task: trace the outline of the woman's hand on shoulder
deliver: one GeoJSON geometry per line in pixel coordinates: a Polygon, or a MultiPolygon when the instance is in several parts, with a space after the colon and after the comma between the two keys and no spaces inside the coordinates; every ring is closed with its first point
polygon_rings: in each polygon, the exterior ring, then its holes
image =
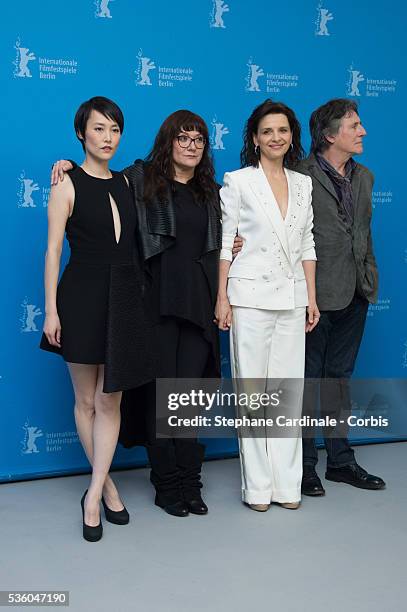
{"type": "Polygon", "coordinates": [[[51,176],[51,185],[57,185],[59,181],[63,181],[65,173],[73,168],[72,163],[67,160],[63,159],[55,162],[52,167],[51,176]]]}
{"type": "Polygon", "coordinates": [[[227,297],[218,296],[215,309],[215,316],[214,323],[217,324],[219,329],[225,331],[229,330],[232,320],[232,310],[231,306],[227,297]]]}
{"type": "Polygon", "coordinates": [[[61,326],[59,317],[57,313],[53,314],[47,314],[45,319],[43,331],[49,343],[53,346],[61,348],[61,326]]]}
{"type": "Polygon", "coordinates": [[[320,312],[316,303],[311,301],[307,307],[307,317],[305,327],[305,332],[307,333],[312,331],[316,326],[319,322],[320,318],[320,312]]]}

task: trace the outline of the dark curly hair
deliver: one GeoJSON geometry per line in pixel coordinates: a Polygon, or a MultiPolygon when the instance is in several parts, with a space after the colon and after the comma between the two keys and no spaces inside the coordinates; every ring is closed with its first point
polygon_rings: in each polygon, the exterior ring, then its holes
{"type": "Polygon", "coordinates": [[[253,135],[257,134],[260,121],[266,116],[270,114],[282,114],[286,116],[289,123],[292,134],[292,145],[284,156],[283,165],[288,168],[294,168],[299,161],[304,158],[305,154],[301,144],[301,127],[299,122],[295,115],[294,111],[284,104],[280,102],[276,102],[271,99],[266,99],[264,102],[255,108],[246,123],[243,134],[243,147],[240,154],[241,166],[244,167],[251,166],[258,167],[259,161],[259,157],[255,150],[255,146],[253,140],[253,135]]]}
{"type": "Polygon", "coordinates": [[[200,133],[206,140],[202,158],[195,170],[193,178],[187,183],[193,192],[197,202],[201,204],[217,201],[219,189],[215,180],[215,174],[212,155],[210,148],[208,128],[204,120],[198,115],[188,110],[178,110],[167,117],[160,127],[155,139],[152,150],[145,159],[145,172],[144,195],[147,202],[157,197],[163,200],[168,199],[168,181],[174,178],[175,174],[172,151],[174,140],[181,131],[195,131],[200,133]]]}

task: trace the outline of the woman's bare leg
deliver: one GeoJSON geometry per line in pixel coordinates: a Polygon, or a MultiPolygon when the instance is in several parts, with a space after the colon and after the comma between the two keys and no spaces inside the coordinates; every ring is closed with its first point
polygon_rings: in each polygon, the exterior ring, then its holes
{"type": "MultiPolygon", "coordinates": [[[[77,364],[69,363],[68,365],[75,392],[75,406],[74,413],[78,434],[86,455],[91,465],[93,465],[93,428],[95,413],[95,397],[98,373],[98,365],[93,365],[77,364]]],[[[120,499],[119,493],[113,480],[108,473],[103,488],[103,495],[109,508],[115,511],[119,511],[123,509],[123,504],[120,499]]]]}
{"type": "MultiPolygon", "coordinates": [[[[99,521],[99,506],[103,491],[104,484],[110,468],[113,457],[117,444],[120,426],[120,410],[121,392],[107,393],[103,393],[104,365],[98,365],[98,376],[95,395],[95,413],[93,425],[93,467],[91,483],[89,489],[85,502],[85,512],[89,513],[89,517],[97,525],[99,521]]],[[[92,521],[86,524],[93,526],[92,521]]]]}
{"type": "MultiPolygon", "coordinates": [[[[98,379],[100,376],[100,369],[104,366],[68,363],[75,394],[75,420],[79,437],[89,462],[93,467],[94,450],[95,400],[96,393],[100,393],[103,384],[103,373],[100,383],[100,390],[98,390],[98,379]]],[[[108,473],[103,484],[103,495],[108,506],[113,510],[117,511],[123,509],[123,505],[121,501],[116,487],[108,473]]],[[[97,525],[99,521],[99,511],[97,511],[97,516],[95,521],[91,522],[91,516],[88,515],[87,508],[88,504],[85,503],[86,510],[85,514],[86,518],[85,521],[89,526],[97,525]]],[[[121,394],[102,394],[105,396],[115,395],[116,396],[121,394]]]]}

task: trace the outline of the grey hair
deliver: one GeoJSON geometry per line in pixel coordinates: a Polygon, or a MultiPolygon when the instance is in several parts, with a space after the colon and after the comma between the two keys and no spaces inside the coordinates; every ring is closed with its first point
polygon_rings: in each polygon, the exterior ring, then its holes
{"type": "Polygon", "coordinates": [[[331,146],[331,143],[327,140],[327,136],[336,135],[340,128],[343,118],[353,112],[358,113],[358,105],[354,100],[344,99],[332,99],[318,108],[312,113],[309,124],[311,136],[311,153],[321,153],[331,146]]]}

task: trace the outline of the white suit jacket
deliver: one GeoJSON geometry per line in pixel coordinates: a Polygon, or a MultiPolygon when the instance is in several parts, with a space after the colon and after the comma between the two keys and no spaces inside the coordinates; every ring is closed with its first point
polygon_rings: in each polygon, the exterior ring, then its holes
{"type": "Polygon", "coordinates": [[[249,167],[225,174],[223,187],[220,192],[222,212],[222,244],[221,259],[232,261],[232,248],[234,239],[237,233],[243,238],[243,248],[232,262],[228,276],[228,292],[229,302],[233,305],[272,310],[291,309],[309,304],[302,260],[316,260],[314,240],[312,231],[313,223],[313,213],[311,204],[312,182],[310,177],[285,169],[288,185],[288,210],[284,221],[264,171],[259,163],[259,168],[249,167]]]}

